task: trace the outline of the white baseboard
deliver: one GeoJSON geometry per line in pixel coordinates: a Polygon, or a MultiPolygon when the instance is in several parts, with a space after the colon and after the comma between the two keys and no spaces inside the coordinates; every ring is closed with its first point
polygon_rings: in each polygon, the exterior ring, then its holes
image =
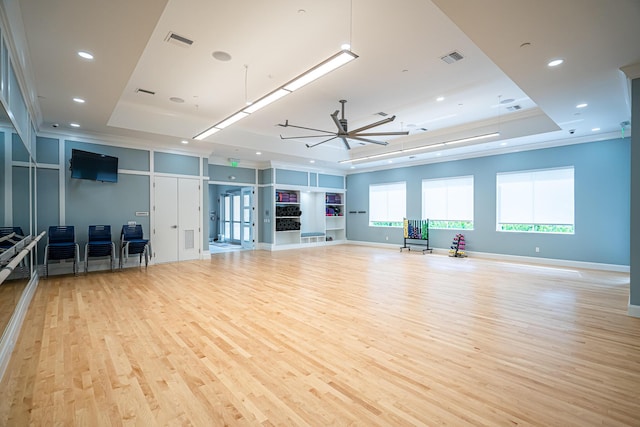
{"type": "MultiPolygon", "coordinates": [[[[474,252],[466,251],[467,256],[471,256],[475,258],[482,258],[507,261],[548,265],[564,267],[588,269],[628,273],[630,272],[630,266],[626,265],[609,264],[557,259],[500,254],[481,252],[474,252]]],[[[401,248],[400,244],[394,244],[360,241],[350,241],[346,243],[373,247],[392,248],[401,248]]],[[[431,248],[435,254],[448,254],[449,249],[441,248],[431,248]]]]}
{"type": "Polygon", "coordinates": [[[2,380],[10,360],[14,348],[20,333],[21,327],[34,294],[37,288],[39,279],[38,275],[34,275],[29,282],[22,294],[5,330],[0,339],[0,381],[2,380]]]}
{"type": "Polygon", "coordinates": [[[632,317],[640,318],[640,306],[636,305],[629,304],[628,309],[628,315],[632,317]]]}

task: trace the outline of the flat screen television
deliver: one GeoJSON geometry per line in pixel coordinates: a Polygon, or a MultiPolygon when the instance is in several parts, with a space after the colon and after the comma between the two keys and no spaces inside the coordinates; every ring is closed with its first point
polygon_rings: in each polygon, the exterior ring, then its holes
{"type": "Polygon", "coordinates": [[[117,182],[118,178],[118,158],[111,156],[74,149],[73,148],[70,162],[71,176],[73,178],[107,182],[117,182]]]}

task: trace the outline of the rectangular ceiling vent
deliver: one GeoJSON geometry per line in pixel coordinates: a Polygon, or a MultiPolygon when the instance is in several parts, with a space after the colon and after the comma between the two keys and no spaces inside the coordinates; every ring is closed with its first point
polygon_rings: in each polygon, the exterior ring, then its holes
{"type": "Polygon", "coordinates": [[[445,62],[445,63],[450,64],[457,62],[464,58],[464,56],[458,52],[454,51],[440,58],[445,62]]]}
{"type": "Polygon", "coordinates": [[[148,90],[140,88],[138,88],[134,91],[137,93],[142,93],[150,95],[155,95],[155,92],[153,91],[148,90]]]}
{"type": "Polygon", "coordinates": [[[169,32],[169,33],[165,39],[166,42],[183,47],[189,47],[195,42],[185,37],[177,34],[173,32],[169,32]]]}
{"type": "Polygon", "coordinates": [[[517,111],[522,109],[523,108],[519,105],[514,105],[506,108],[507,111],[517,111]]]}
{"type": "Polygon", "coordinates": [[[389,116],[388,115],[388,113],[383,112],[379,112],[375,114],[383,117],[389,116]]]}

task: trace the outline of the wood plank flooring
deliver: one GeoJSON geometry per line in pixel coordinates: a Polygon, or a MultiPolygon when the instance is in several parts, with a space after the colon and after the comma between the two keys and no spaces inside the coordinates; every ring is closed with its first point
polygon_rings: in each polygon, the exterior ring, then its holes
{"type": "Polygon", "coordinates": [[[247,251],[213,255],[211,260],[160,265],[110,272],[42,278],[5,377],[0,385],[0,425],[157,426],[277,425],[314,426],[344,425],[557,426],[640,426],[640,319],[627,316],[629,274],[550,267],[405,252],[389,249],[343,245],[277,252],[247,251]]]}

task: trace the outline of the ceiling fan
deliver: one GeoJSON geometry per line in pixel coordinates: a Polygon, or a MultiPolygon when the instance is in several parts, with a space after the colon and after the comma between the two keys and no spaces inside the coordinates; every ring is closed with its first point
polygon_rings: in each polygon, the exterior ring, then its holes
{"type": "Polygon", "coordinates": [[[345,117],[344,111],[346,100],[340,100],[341,106],[341,118],[338,120],[339,109],[330,115],[339,131],[333,132],[324,130],[306,127],[289,124],[287,119],[284,124],[278,124],[278,126],[285,127],[289,127],[313,131],[322,133],[318,135],[306,135],[294,137],[284,137],[280,135],[281,139],[321,138],[329,136],[329,138],[313,144],[304,144],[309,148],[311,148],[330,141],[337,138],[341,139],[347,150],[351,149],[347,139],[386,146],[389,142],[370,139],[369,137],[404,135],[408,135],[409,131],[387,132],[369,132],[363,133],[363,131],[391,122],[395,119],[395,115],[357,129],[349,131],[347,125],[348,123],[345,117]]]}

